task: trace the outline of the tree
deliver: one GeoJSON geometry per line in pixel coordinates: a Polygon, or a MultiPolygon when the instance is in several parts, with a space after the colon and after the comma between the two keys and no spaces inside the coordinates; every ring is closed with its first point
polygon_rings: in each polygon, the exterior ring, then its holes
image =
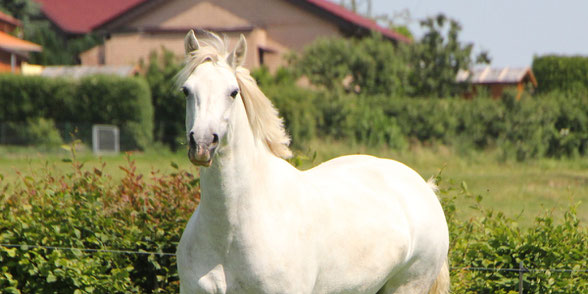
{"type": "Polygon", "coordinates": [[[40,9],[38,3],[30,0],[0,0],[0,10],[18,19],[26,24],[31,18],[34,18],[40,16],[40,9]]]}
{"type": "MultiPolygon", "coordinates": [[[[443,97],[452,96],[458,94],[463,88],[454,80],[459,69],[468,70],[472,65],[472,52],[473,44],[462,44],[459,40],[458,35],[462,28],[458,22],[439,13],[439,15],[422,20],[420,24],[426,31],[424,35],[419,41],[414,44],[412,57],[410,61],[413,67],[411,81],[414,91],[412,96],[432,96],[443,97]],[[449,29],[445,26],[449,23],[449,29]]],[[[489,58],[487,52],[482,52],[476,61],[489,62],[489,58]]]]}
{"type": "Polygon", "coordinates": [[[401,96],[408,92],[410,68],[406,62],[407,48],[401,45],[396,46],[392,43],[383,39],[381,35],[375,34],[361,39],[346,39],[338,38],[318,40],[304,49],[303,54],[290,60],[299,74],[306,76],[312,84],[332,91],[344,88],[348,91],[362,92],[369,95],[378,94],[401,96]]]}

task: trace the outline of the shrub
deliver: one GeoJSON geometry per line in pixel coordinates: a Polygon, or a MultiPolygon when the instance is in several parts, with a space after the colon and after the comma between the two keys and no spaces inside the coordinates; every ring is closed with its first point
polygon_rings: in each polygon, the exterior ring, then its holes
{"type": "Polygon", "coordinates": [[[7,293],[145,293],[178,292],[178,280],[174,256],[164,255],[81,251],[76,249],[83,248],[102,250],[123,250],[141,252],[175,252],[182,231],[199,198],[198,181],[193,175],[184,170],[177,169],[169,174],[152,173],[148,182],[144,175],[137,173],[133,160],[129,157],[127,165],[120,167],[127,173],[119,183],[111,183],[112,179],[104,173],[104,167],[87,170],[73,157],[72,168],[65,176],[57,176],[49,169],[32,174],[22,174],[18,183],[0,183],[0,239],[2,244],[25,244],[74,248],[65,250],[34,247],[15,248],[0,246],[0,288],[7,293]]]}
{"type": "Polygon", "coordinates": [[[535,76],[538,82],[537,93],[545,93],[553,91],[586,91],[588,84],[588,57],[584,56],[568,56],[546,55],[547,56],[534,57],[532,67],[535,76]]]}
{"type": "Polygon", "coordinates": [[[184,114],[186,105],[185,98],[181,92],[175,85],[175,76],[181,68],[181,64],[173,53],[163,48],[161,53],[155,52],[150,53],[148,65],[145,66],[146,70],[144,76],[148,84],[151,91],[151,98],[154,109],[154,140],[166,144],[174,151],[180,147],[181,142],[185,142],[185,127],[184,122],[177,114],[184,114]]]}
{"type": "Polygon", "coordinates": [[[121,78],[113,76],[97,75],[87,77],[80,80],[76,93],[75,109],[77,113],[76,120],[81,122],[85,121],[95,123],[108,123],[120,126],[121,130],[121,149],[126,150],[134,148],[144,149],[152,141],[153,119],[153,107],[151,103],[149,88],[145,81],[139,78],[121,78]]]}
{"type": "Polygon", "coordinates": [[[38,118],[32,118],[23,123],[8,122],[1,126],[2,130],[2,143],[25,145],[32,145],[46,149],[50,149],[61,145],[63,141],[59,132],[55,125],[54,121],[50,119],[38,118]]]}
{"type": "MultiPolygon", "coordinates": [[[[143,79],[135,78],[124,78],[112,76],[91,76],[79,80],[9,75],[0,75],[0,121],[20,123],[41,118],[54,121],[57,126],[67,123],[66,129],[61,129],[63,138],[77,126],[84,126],[97,123],[118,125],[121,129],[121,149],[143,149],[152,141],[153,119],[153,108],[151,104],[149,88],[143,79]]],[[[79,128],[79,135],[84,141],[89,142],[91,137],[90,128],[79,128]]]]}
{"type": "Polygon", "coordinates": [[[502,212],[486,209],[481,205],[482,197],[469,192],[464,182],[460,187],[442,182],[440,192],[450,231],[450,263],[452,278],[452,291],[456,293],[518,293],[520,263],[531,271],[523,273],[523,285],[524,293],[585,293],[588,289],[585,282],[588,277],[588,273],[584,271],[588,265],[584,252],[588,242],[588,232],[585,226],[581,225],[576,216],[577,204],[570,207],[566,212],[562,223],[556,224],[551,211],[546,210],[545,214],[537,217],[534,225],[527,229],[520,229],[515,220],[508,218],[502,212]],[[456,211],[463,208],[456,207],[454,201],[458,198],[465,198],[469,200],[472,208],[479,212],[478,216],[467,221],[460,221],[455,216],[456,211]]]}

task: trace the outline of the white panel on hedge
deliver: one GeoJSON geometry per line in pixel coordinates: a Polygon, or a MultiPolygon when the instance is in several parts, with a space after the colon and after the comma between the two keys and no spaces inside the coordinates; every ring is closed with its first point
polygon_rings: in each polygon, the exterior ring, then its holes
{"type": "Polygon", "coordinates": [[[120,152],[119,135],[119,130],[117,126],[113,125],[92,125],[92,140],[93,152],[98,155],[107,154],[117,154],[120,152]]]}

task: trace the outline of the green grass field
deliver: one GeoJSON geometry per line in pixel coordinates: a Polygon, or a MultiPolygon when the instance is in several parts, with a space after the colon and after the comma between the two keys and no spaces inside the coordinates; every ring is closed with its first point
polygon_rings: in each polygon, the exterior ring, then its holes
{"type": "MultiPolygon", "coordinates": [[[[578,215],[584,227],[588,220],[588,158],[570,159],[542,159],[523,162],[500,161],[497,153],[492,151],[458,154],[449,148],[441,147],[416,147],[403,151],[393,151],[382,147],[374,148],[334,141],[316,141],[309,144],[307,149],[295,152],[298,156],[300,168],[305,169],[340,155],[362,153],[391,158],[403,162],[417,171],[426,179],[441,172],[445,185],[449,184],[458,187],[465,181],[470,193],[483,196],[482,205],[503,212],[508,216],[514,218],[524,227],[530,225],[536,216],[552,209],[557,218],[571,205],[579,202],[578,215]],[[316,151],[316,158],[311,160],[316,151]]],[[[37,177],[47,174],[66,174],[71,171],[71,163],[62,161],[71,157],[70,153],[64,150],[41,153],[29,148],[14,148],[0,147],[0,172],[4,184],[17,184],[21,178],[28,176],[37,177]]],[[[135,152],[131,154],[131,159],[135,160],[138,172],[144,174],[147,179],[153,170],[168,174],[174,170],[173,164],[197,174],[197,169],[188,162],[185,152],[173,153],[162,149],[143,152],[135,152]]],[[[78,151],[78,160],[84,163],[84,169],[91,169],[105,164],[104,173],[110,176],[114,185],[125,173],[118,167],[127,165],[127,159],[124,155],[97,157],[85,149],[78,151]]],[[[476,213],[465,204],[458,201],[458,217],[467,219],[476,213]]]]}

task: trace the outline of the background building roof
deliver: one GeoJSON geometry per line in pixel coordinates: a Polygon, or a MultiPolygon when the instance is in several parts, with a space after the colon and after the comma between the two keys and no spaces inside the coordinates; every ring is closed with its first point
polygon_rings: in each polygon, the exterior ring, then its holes
{"type": "Polygon", "coordinates": [[[514,84],[520,82],[528,75],[532,83],[536,86],[537,82],[532,72],[530,67],[518,68],[512,68],[508,67],[502,68],[492,68],[488,66],[482,68],[478,68],[471,71],[459,70],[456,79],[457,82],[462,82],[469,81],[474,84],[494,84],[498,83],[509,84],[514,84]]]}
{"type": "Polygon", "coordinates": [[[58,26],[62,30],[69,33],[81,34],[90,32],[93,28],[123,13],[141,3],[148,0],[34,0],[41,5],[42,12],[58,26]]]}
{"type": "Polygon", "coordinates": [[[367,29],[381,33],[385,37],[396,40],[406,43],[410,43],[413,41],[411,39],[393,30],[383,27],[373,20],[362,16],[351,11],[342,6],[332,2],[325,0],[295,0],[292,2],[305,2],[309,3],[346,21],[361,27],[367,29]]]}
{"type": "MultiPolygon", "coordinates": [[[[154,0],[34,0],[40,3],[43,13],[65,32],[80,34],[89,32],[105,24],[122,16],[135,8],[154,0]]],[[[309,7],[315,8],[339,20],[364,29],[378,32],[388,38],[407,43],[411,43],[411,39],[392,30],[382,27],[374,21],[350,11],[339,5],[326,0],[287,0],[293,3],[309,7]]]]}
{"type": "Polygon", "coordinates": [[[42,51],[42,47],[40,45],[24,40],[15,37],[6,33],[0,31],[0,49],[11,52],[15,53],[24,52],[38,52],[42,51]]]}
{"type": "Polygon", "coordinates": [[[11,16],[0,11],[0,21],[11,24],[17,27],[21,26],[21,22],[17,19],[11,16]]]}

